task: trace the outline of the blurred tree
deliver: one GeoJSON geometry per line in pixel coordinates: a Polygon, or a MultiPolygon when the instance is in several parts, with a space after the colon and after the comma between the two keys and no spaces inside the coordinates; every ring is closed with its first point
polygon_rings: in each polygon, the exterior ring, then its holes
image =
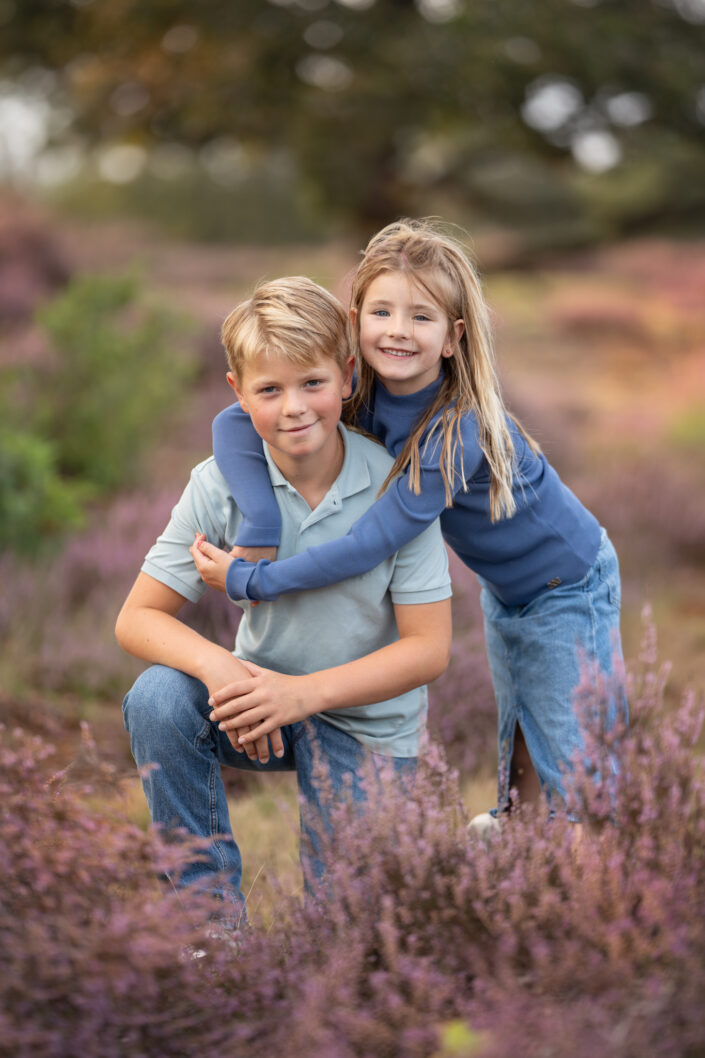
{"type": "Polygon", "coordinates": [[[658,215],[675,217],[705,212],[705,89],[702,63],[705,0],[543,0],[538,6],[521,0],[202,0],[197,4],[169,0],[0,0],[0,65],[15,82],[37,77],[37,70],[53,71],[53,95],[70,103],[77,132],[104,143],[183,144],[203,150],[210,165],[247,169],[263,163],[289,168],[323,207],[344,211],[368,226],[418,208],[431,191],[449,193],[507,217],[530,206],[558,218],[571,217],[587,194],[594,216],[620,227],[639,224],[658,215]],[[596,197],[594,174],[607,174],[596,197]]]}

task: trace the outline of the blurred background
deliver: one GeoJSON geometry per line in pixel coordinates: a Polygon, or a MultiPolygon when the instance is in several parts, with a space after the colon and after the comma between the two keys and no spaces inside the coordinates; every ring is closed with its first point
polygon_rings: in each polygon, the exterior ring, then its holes
{"type": "MultiPolygon", "coordinates": [[[[494,310],[501,372],[508,400],[571,487],[605,524],[618,547],[624,574],[624,637],[628,661],[638,656],[644,606],[651,606],[664,657],[672,660],[671,701],[705,680],[705,0],[344,0],[0,0],[0,637],[0,720],[48,735],[77,772],[86,762],[78,727],[88,721],[100,753],[115,764],[130,813],[145,820],[120,719],[120,700],[140,667],[116,648],[112,630],[119,606],[194,463],[209,454],[211,417],[228,402],[218,330],[222,319],[260,278],[306,272],[346,299],[347,278],[370,234],[399,215],[437,214],[467,231],[494,310]]],[[[451,669],[433,689],[432,720],[479,811],[494,800],[495,722],[474,578],[455,563],[455,647],[451,669]]],[[[236,614],[220,597],[210,596],[188,619],[224,642],[233,640],[236,614]]]]}

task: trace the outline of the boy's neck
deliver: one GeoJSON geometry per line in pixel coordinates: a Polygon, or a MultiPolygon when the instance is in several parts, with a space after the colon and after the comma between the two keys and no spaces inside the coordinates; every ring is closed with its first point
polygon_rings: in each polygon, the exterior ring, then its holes
{"type": "Polygon", "coordinates": [[[340,430],[336,428],[335,433],[331,436],[329,444],[314,454],[298,458],[290,456],[278,450],[269,449],[270,457],[285,478],[305,500],[311,509],[315,509],[329,491],[342,469],[345,453],[345,446],[340,430]]]}

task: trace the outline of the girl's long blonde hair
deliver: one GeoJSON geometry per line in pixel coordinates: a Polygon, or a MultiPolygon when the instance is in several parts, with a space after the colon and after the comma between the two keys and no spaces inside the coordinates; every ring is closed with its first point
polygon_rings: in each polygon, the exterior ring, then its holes
{"type": "MultiPolygon", "coordinates": [[[[420,493],[420,442],[434,417],[439,416],[426,439],[427,446],[440,431],[442,447],[440,465],[449,507],[458,488],[455,469],[458,445],[462,451],[461,419],[472,412],[477,420],[479,444],[487,460],[490,473],[490,515],[493,522],[516,513],[513,483],[517,471],[515,449],[507,422],[508,415],[502,399],[496,372],[489,309],[484,299],[479,278],[462,245],[430,219],[416,220],[404,219],[388,225],[370,240],[352,283],[351,308],[355,310],[351,341],[358,363],[359,383],[353,398],[346,406],[346,418],[352,422],[370,404],[375,375],[360,355],[360,315],[367,290],[374,279],[384,272],[402,272],[425,290],[447,315],[449,335],[454,355],[441,359],[443,378],[437,396],[416,423],[404,447],[396,459],[384,486],[395,476],[409,468],[410,485],[415,493],[420,493]],[[458,340],[454,340],[453,323],[460,318],[464,321],[464,332],[458,340]]],[[[539,452],[538,444],[517,424],[533,451],[539,452]]]]}

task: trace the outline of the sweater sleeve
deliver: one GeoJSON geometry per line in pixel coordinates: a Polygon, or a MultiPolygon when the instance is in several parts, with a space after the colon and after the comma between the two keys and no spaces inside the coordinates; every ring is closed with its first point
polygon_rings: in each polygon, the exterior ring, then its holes
{"type": "MultiPolygon", "coordinates": [[[[393,554],[423,531],[446,507],[445,488],[439,464],[428,461],[421,469],[421,490],[418,495],[410,489],[408,474],[403,475],[393,481],[387,490],[358,520],[346,535],[311,548],[299,554],[274,562],[262,560],[254,565],[235,558],[229,568],[226,580],[226,590],[231,599],[272,600],[283,594],[322,587],[365,573],[393,554]]],[[[463,487],[461,477],[458,492],[463,487]]]]}
{"type": "Polygon", "coordinates": [[[214,458],[243,517],[236,541],[238,546],[279,546],[281,533],[281,515],[273,491],[260,437],[255,431],[249,415],[241,409],[238,402],[219,412],[214,421],[212,429],[214,458]]]}

